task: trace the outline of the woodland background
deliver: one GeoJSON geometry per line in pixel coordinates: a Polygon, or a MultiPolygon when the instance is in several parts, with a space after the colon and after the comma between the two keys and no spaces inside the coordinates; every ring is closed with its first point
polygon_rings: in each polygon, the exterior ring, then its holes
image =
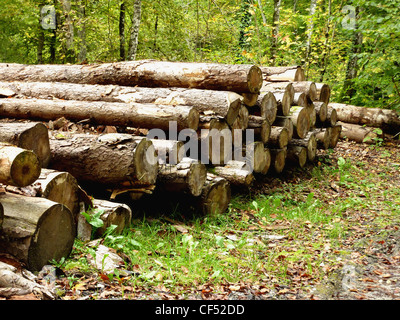
{"type": "Polygon", "coordinates": [[[40,63],[90,63],[142,59],[203,62],[234,63],[251,63],[272,66],[299,65],[304,66],[308,80],[327,83],[332,87],[332,101],[349,103],[362,106],[388,108],[400,111],[400,23],[400,0],[356,0],[352,1],[336,0],[144,0],[48,0],[2,0],[0,8],[0,62],[35,64],[40,63]],[[46,5],[54,6],[56,14],[56,28],[44,29],[41,23],[50,17],[48,12],[41,10],[46,5]]]}

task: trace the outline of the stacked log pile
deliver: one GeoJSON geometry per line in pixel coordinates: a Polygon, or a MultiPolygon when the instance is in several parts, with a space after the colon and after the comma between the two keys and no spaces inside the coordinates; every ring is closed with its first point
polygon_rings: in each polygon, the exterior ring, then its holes
{"type": "MultiPolygon", "coordinates": [[[[156,198],[160,194],[176,194],[183,201],[189,201],[203,214],[223,213],[227,210],[231,197],[232,188],[249,188],[256,178],[280,173],[288,166],[302,167],[314,161],[318,149],[335,148],[343,128],[350,122],[342,117],[341,107],[329,102],[330,90],[328,85],[306,81],[301,67],[259,67],[252,65],[228,65],[224,64],[168,62],[145,60],[94,65],[34,65],[0,64],[0,152],[0,182],[2,186],[0,197],[0,250],[13,254],[33,270],[38,270],[51,259],[57,260],[69,254],[75,237],[89,237],[93,234],[81,212],[100,212],[105,225],[96,232],[99,237],[107,227],[115,224],[117,232],[121,232],[131,221],[132,208],[115,200],[122,194],[134,201],[146,195],[156,198]],[[102,199],[88,196],[94,189],[102,189],[106,195],[102,199]]],[[[368,117],[366,113],[361,115],[359,122],[368,117]]]]}

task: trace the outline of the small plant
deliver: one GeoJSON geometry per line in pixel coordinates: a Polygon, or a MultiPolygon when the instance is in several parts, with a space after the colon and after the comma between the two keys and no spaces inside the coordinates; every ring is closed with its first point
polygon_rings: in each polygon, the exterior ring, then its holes
{"type": "Polygon", "coordinates": [[[81,213],[85,218],[88,223],[92,226],[92,239],[94,235],[99,228],[103,227],[104,223],[101,218],[102,214],[103,216],[104,210],[100,210],[91,209],[90,208],[88,212],[81,212],[81,213]]]}

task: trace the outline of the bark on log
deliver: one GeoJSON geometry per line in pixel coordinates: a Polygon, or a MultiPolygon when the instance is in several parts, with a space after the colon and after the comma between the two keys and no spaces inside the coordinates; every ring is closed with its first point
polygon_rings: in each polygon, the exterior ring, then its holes
{"type": "Polygon", "coordinates": [[[319,123],[323,123],[326,121],[327,117],[328,109],[328,105],[324,102],[315,101],[313,104],[316,112],[317,117],[316,120],[316,124],[319,123]]]}
{"type": "Polygon", "coordinates": [[[129,186],[151,185],[155,184],[157,176],[158,168],[157,156],[153,145],[148,139],[125,134],[116,134],[92,135],[76,134],[61,140],[51,138],[50,143],[52,158],[50,165],[52,169],[69,172],[79,181],[92,182],[117,187],[125,184],[129,186]]]}
{"type": "Polygon", "coordinates": [[[233,130],[237,129],[241,130],[245,130],[248,126],[249,118],[249,111],[245,105],[242,105],[240,108],[238,115],[236,119],[231,126],[232,131],[233,130]]]}
{"type": "Polygon", "coordinates": [[[125,86],[160,87],[177,87],[232,91],[240,93],[247,92],[258,93],[262,85],[262,73],[259,67],[252,65],[237,65],[210,63],[173,62],[149,60],[137,60],[139,61],[116,62],[112,63],[81,65],[29,65],[0,63],[0,81],[27,81],[80,83],[93,84],[115,84],[125,86]]]}
{"type": "Polygon", "coordinates": [[[307,162],[307,149],[304,147],[299,146],[289,145],[287,149],[286,162],[290,164],[292,164],[301,168],[303,168],[307,162]]]}
{"type": "Polygon", "coordinates": [[[0,82],[0,87],[8,89],[16,93],[17,97],[25,97],[41,99],[54,99],[86,101],[99,101],[125,103],[173,105],[188,106],[193,107],[201,114],[211,111],[216,115],[225,118],[228,124],[231,125],[238,115],[242,97],[235,92],[225,91],[193,89],[179,88],[160,88],[132,87],[113,85],[97,85],[55,82],[51,83],[47,82],[0,82]]]}
{"type": "Polygon", "coordinates": [[[294,94],[294,98],[292,104],[293,106],[297,106],[306,107],[309,105],[306,94],[303,92],[297,92],[294,94]]]}
{"type": "Polygon", "coordinates": [[[332,127],[331,130],[330,148],[334,149],[337,145],[339,138],[340,140],[340,135],[342,130],[342,126],[340,125],[336,125],[332,127]]]}
{"type": "Polygon", "coordinates": [[[288,140],[290,141],[293,137],[294,131],[294,127],[293,122],[290,117],[284,116],[278,116],[276,120],[273,125],[276,126],[281,127],[285,127],[288,131],[288,140]]]}
{"type": "Polygon", "coordinates": [[[325,150],[329,149],[331,140],[331,135],[332,127],[326,127],[328,128],[319,129],[312,131],[315,133],[317,142],[317,148],[320,149],[325,149],[325,150]]]}
{"type": "Polygon", "coordinates": [[[0,235],[1,233],[2,227],[4,219],[4,209],[2,204],[0,202],[0,235]]]}
{"type": "Polygon", "coordinates": [[[293,85],[289,82],[270,82],[264,81],[263,84],[263,88],[262,86],[261,92],[277,92],[275,93],[282,92],[286,92],[288,95],[291,101],[293,101],[294,96],[295,92],[293,85]]]}
{"type": "Polygon", "coordinates": [[[182,161],[184,157],[185,153],[184,142],[175,140],[154,139],[150,139],[154,147],[157,152],[158,158],[158,164],[170,164],[175,165],[182,161]]]}
{"type": "Polygon", "coordinates": [[[10,194],[1,194],[0,201],[4,207],[5,216],[2,232],[0,236],[0,249],[1,251],[12,255],[27,265],[29,270],[34,271],[38,271],[53,259],[57,261],[64,257],[68,257],[72,249],[76,233],[76,226],[72,214],[69,209],[65,206],[43,198],[37,197],[27,197],[10,194]]]}
{"type": "Polygon", "coordinates": [[[286,160],[287,148],[283,148],[285,149],[270,149],[271,159],[271,167],[274,169],[275,173],[282,173],[286,165],[286,160]]]}
{"type": "Polygon", "coordinates": [[[248,129],[254,130],[254,136],[256,141],[261,141],[265,144],[269,141],[271,133],[271,126],[268,120],[267,120],[262,117],[261,117],[250,115],[249,118],[248,129]]]}
{"type": "Polygon", "coordinates": [[[232,153],[232,144],[233,146],[232,132],[229,127],[227,123],[223,120],[219,119],[213,119],[212,123],[210,126],[211,130],[201,130],[199,137],[199,145],[198,156],[199,154],[203,163],[211,163],[215,165],[220,165],[224,164],[231,159],[232,153]]]}
{"type": "Polygon", "coordinates": [[[381,128],[385,132],[396,134],[400,131],[400,117],[396,111],[392,110],[376,108],[369,108],[337,103],[329,103],[328,106],[335,109],[337,113],[337,120],[343,122],[381,128]]]}
{"type": "Polygon", "coordinates": [[[0,143],[0,183],[20,187],[24,187],[31,184],[39,177],[41,170],[41,164],[39,158],[31,151],[19,148],[9,144],[0,143]]]}
{"type": "Polygon", "coordinates": [[[38,157],[40,161],[43,168],[47,167],[50,161],[50,157],[49,136],[47,127],[42,123],[29,122],[27,123],[0,123],[0,141],[8,143],[24,149],[33,151],[38,157]]]}
{"type": "Polygon", "coordinates": [[[289,132],[287,128],[283,127],[276,126],[272,126],[271,129],[271,133],[270,138],[267,144],[270,148],[282,149],[286,147],[288,145],[289,141],[289,132]]]}
{"type": "Polygon", "coordinates": [[[206,180],[207,172],[205,165],[196,160],[188,158],[184,158],[181,162],[176,165],[160,165],[157,181],[159,187],[170,192],[188,192],[194,196],[200,196],[202,192],[203,187],[206,180]]]}
{"type": "Polygon", "coordinates": [[[244,186],[248,187],[252,184],[254,180],[254,176],[247,166],[246,162],[238,161],[230,161],[224,166],[218,166],[214,168],[216,174],[222,177],[228,181],[231,185],[238,186],[244,186]]]}
{"type": "Polygon", "coordinates": [[[379,136],[376,131],[377,129],[372,127],[368,127],[355,124],[351,124],[338,121],[337,124],[342,126],[342,130],[340,136],[340,138],[346,139],[346,138],[352,141],[354,141],[358,143],[364,143],[371,144],[375,143],[378,138],[379,140],[379,136]]]}
{"type": "Polygon", "coordinates": [[[338,120],[338,117],[336,108],[330,107],[328,104],[327,117],[325,123],[326,126],[330,126],[331,127],[335,126],[338,120]]]}
{"type": "Polygon", "coordinates": [[[289,143],[290,146],[298,146],[305,147],[307,151],[307,159],[312,162],[314,160],[316,156],[317,146],[317,142],[316,133],[312,131],[310,131],[306,136],[305,138],[301,139],[292,139],[289,143]]]}
{"type": "Polygon", "coordinates": [[[294,89],[295,93],[302,92],[306,94],[307,99],[311,102],[317,100],[317,90],[316,85],[314,82],[310,81],[302,81],[298,82],[293,82],[291,83],[294,89]]]}
{"type": "Polygon", "coordinates": [[[262,93],[259,95],[255,105],[249,109],[249,111],[252,115],[256,115],[260,116],[269,121],[269,123],[273,123],[277,115],[277,101],[273,93],[269,92],[265,93],[262,93]]]}
{"type": "Polygon", "coordinates": [[[253,107],[256,103],[258,99],[259,94],[257,93],[242,93],[241,96],[242,96],[241,100],[243,104],[249,107],[253,107]]]}
{"type": "Polygon", "coordinates": [[[0,114],[5,117],[9,117],[22,119],[45,120],[55,120],[62,117],[75,121],[90,120],[92,123],[108,125],[137,127],[150,129],[155,128],[168,131],[170,121],[177,121],[178,130],[189,128],[195,130],[197,129],[199,120],[199,113],[194,107],[184,106],[176,106],[149,104],[125,103],[113,103],[97,101],[56,100],[34,99],[11,99],[0,99],[0,114]]]}
{"type": "Polygon", "coordinates": [[[229,182],[225,179],[216,175],[207,172],[206,180],[201,195],[197,199],[202,212],[205,215],[213,216],[214,215],[223,214],[228,208],[231,198],[231,188],[229,182]]]}
{"type": "Polygon", "coordinates": [[[317,119],[317,115],[314,104],[312,101],[306,108],[309,116],[310,124],[310,128],[314,128],[316,124],[317,119]]]}
{"type": "Polygon", "coordinates": [[[320,83],[315,83],[316,87],[317,93],[316,101],[325,102],[323,103],[328,104],[330,100],[331,90],[329,85],[328,84],[320,83]]]}
{"type": "Polygon", "coordinates": [[[305,79],[305,75],[304,71],[300,66],[278,67],[269,67],[261,66],[260,68],[263,74],[264,80],[274,82],[300,81],[304,81],[305,79]]]}
{"type": "Polygon", "coordinates": [[[263,88],[262,86],[261,90],[261,94],[262,93],[272,92],[273,93],[277,103],[277,114],[280,115],[287,116],[293,101],[295,92],[291,83],[270,83],[264,82],[263,88]]]}
{"type": "Polygon", "coordinates": [[[265,148],[263,142],[259,141],[255,141],[255,142],[247,145],[243,150],[243,154],[246,158],[246,162],[250,165],[254,172],[257,173],[265,174],[268,172],[271,162],[271,157],[269,149],[265,148]]]}
{"type": "Polygon", "coordinates": [[[291,119],[293,123],[294,130],[293,135],[293,137],[302,139],[306,136],[310,129],[310,123],[309,114],[306,108],[301,107],[293,106],[290,111],[290,115],[289,116],[291,119]]]}

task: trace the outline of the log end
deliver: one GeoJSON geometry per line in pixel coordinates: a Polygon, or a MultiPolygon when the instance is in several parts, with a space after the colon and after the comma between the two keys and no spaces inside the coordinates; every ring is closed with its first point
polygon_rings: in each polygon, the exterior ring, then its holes
{"type": "Polygon", "coordinates": [[[135,164],[135,173],[138,180],[141,184],[146,185],[151,185],[156,183],[158,172],[158,156],[153,144],[150,140],[146,139],[142,139],[139,143],[136,149],[134,162],[135,164]]]}
{"type": "Polygon", "coordinates": [[[259,93],[263,83],[263,75],[261,70],[259,67],[252,65],[249,71],[247,79],[248,87],[250,93],[259,93]]]}
{"type": "Polygon", "coordinates": [[[40,161],[36,154],[31,151],[26,150],[22,150],[15,158],[11,166],[10,171],[10,176],[12,180],[9,184],[20,187],[24,187],[29,185],[36,181],[40,175],[41,170],[41,166],[40,161]]]}
{"type": "Polygon", "coordinates": [[[203,200],[202,207],[203,214],[211,216],[224,213],[228,208],[229,204],[231,200],[231,188],[229,183],[225,178],[217,177],[212,180],[214,181],[209,182],[202,195],[203,200]]]}
{"type": "Polygon", "coordinates": [[[190,167],[190,168],[188,176],[188,181],[187,181],[189,188],[190,191],[193,196],[200,196],[202,192],[207,176],[207,170],[204,164],[198,163],[192,163],[190,167]]]}

